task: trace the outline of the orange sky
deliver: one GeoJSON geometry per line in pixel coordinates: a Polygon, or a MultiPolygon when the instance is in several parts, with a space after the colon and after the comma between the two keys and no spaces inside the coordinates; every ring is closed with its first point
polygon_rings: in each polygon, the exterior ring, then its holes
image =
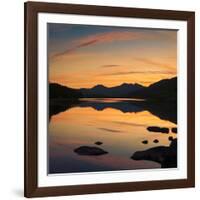
{"type": "Polygon", "coordinates": [[[102,84],[109,87],[119,85],[123,83],[138,83],[144,85],[148,85],[162,79],[176,76],[177,72],[176,68],[177,62],[177,31],[164,30],[142,29],[114,27],[79,25],[55,24],[48,24],[48,52],[49,74],[49,81],[54,82],[74,88],[90,88],[98,84],[102,84]]]}

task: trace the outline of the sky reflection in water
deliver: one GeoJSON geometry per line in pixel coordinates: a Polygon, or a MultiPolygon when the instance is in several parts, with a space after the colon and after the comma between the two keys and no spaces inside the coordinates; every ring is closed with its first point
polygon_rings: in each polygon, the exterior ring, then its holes
{"type": "MultiPolygon", "coordinates": [[[[117,109],[107,107],[102,110],[97,110],[87,104],[89,106],[76,106],[52,116],[49,125],[49,173],[61,173],[84,172],[106,171],[117,170],[139,169],[154,168],[161,168],[160,164],[152,161],[137,161],[130,159],[130,158],[134,152],[148,149],[155,146],[169,146],[170,142],[168,139],[169,136],[176,138],[176,134],[173,133],[165,134],[153,132],[149,132],[146,128],[150,126],[168,127],[169,128],[176,127],[176,124],[166,120],[162,120],[158,117],[145,110],[136,112],[123,112],[117,109]],[[108,154],[97,156],[82,156],[75,153],[73,150],[81,146],[96,146],[108,152],[108,154]],[[103,144],[99,146],[94,143],[100,140],[103,144]],[[159,143],[157,144],[153,143],[153,139],[158,139],[159,143]],[[142,140],[148,140],[148,144],[143,144],[142,140]]],[[[90,99],[92,100],[84,99],[84,101],[94,101],[98,103],[106,102],[110,103],[118,101],[123,102],[122,99],[90,99]]]]}

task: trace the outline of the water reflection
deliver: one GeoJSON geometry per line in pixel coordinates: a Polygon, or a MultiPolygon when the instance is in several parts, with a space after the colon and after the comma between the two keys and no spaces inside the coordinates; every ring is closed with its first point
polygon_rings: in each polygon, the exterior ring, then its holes
{"type": "Polygon", "coordinates": [[[161,103],[151,103],[143,100],[127,99],[112,99],[82,99],[70,101],[62,100],[50,101],[49,145],[49,173],[93,172],[96,171],[118,170],[139,169],[152,168],[171,167],[168,165],[162,165],[158,160],[143,156],[138,157],[134,159],[134,153],[145,151],[158,146],[169,147],[172,142],[167,138],[176,138],[176,134],[171,131],[176,126],[176,112],[175,105],[164,105],[161,103]],[[150,126],[167,127],[170,131],[168,134],[162,134],[158,132],[149,132],[146,128],[150,126]],[[108,153],[96,156],[95,155],[94,149],[97,152],[104,151],[108,153]],[[101,149],[96,143],[101,142],[101,149]],[[145,140],[149,141],[146,144],[141,142],[145,140]],[[79,154],[74,150],[79,149],[79,154]],[[158,139],[158,142],[153,142],[158,139]]]}

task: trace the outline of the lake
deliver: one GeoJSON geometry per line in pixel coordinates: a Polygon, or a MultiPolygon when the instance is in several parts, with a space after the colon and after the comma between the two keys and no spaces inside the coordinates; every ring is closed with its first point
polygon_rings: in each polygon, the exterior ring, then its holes
{"type": "Polygon", "coordinates": [[[104,99],[81,99],[69,102],[65,100],[60,103],[54,103],[50,107],[50,113],[48,137],[49,168],[48,170],[50,174],[59,173],[72,173],[91,172],[106,171],[123,170],[144,169],[161,168],[161,163],[146,159],[142,160],[136,160],[130,158],[135,152],[147,150],[147,149],[160,146],[169,147],[170,143],[169,136],[176,138],[177,134],[176,133],[172,133],[171,128],[177,127],[176,121],[172,115],[173,113],[166,114],[166,107],[162,106],[151,106],[144,101],[144,100],[108,98],[104,99]],[[108,152],[106,154],[98,155],[81,155],[74,151],[81,146],[96,147],[108,152]],[[170,129],[169,134],[157,132],[151,132],[146,129],[150,126],[166,127],[170,129]],[[100,145],[94,144],[100,141],[100,145]],[[158,139],[155,144],[154,139],[158,139]]]}

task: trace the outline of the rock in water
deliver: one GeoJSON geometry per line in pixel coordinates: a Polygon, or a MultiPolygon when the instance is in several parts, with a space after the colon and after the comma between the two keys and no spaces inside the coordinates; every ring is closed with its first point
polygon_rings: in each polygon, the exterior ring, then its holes
{"type": "Polygon", "coordinates": [[[98,141],[94,143],[97,145],[100,145],[104,143],[102,142],[98,141]]]}
{"type": "Polygon", "coordinates": [[[160,141],[157,139],[156,139],[152,142],[157,143],[160,141]]]}
{"type": "Polygon", "coordinates": [[[173,139],[171,142],[170,147],[171,150],[176,151],[177,151],[177,139],[173,139]]]}
{"type": "Polygon", "coordinates": [[[176,168],[177,166],[177,139],[174,139],[171,143],[169,147],[165,146],[161,146],[155,147],[142,151],[138,151],[134,153],[131,157],[131,159],[138,160],[148,160],[160,163],[162,168],[176,168]]]}
{"type": "Polygon", "coordinates": [[[107,152],[100,148],[96,147],[85,146],[81,146],[81,147],[75,149],[74,152],[80,155],[96,156],[107,154],[109,152],[107,152]]]}
{"type": "Polygon", "coordinates": [[[170,130],[174,133],[177,133],[177,128],[173,128],[170,130]]]}
{"type": "Polygon", "coordinates": [[[169,133],[169,128],[161,127],[154,126],[151,126],[147,127],[147,130],[151,132],[158,132],[165,133],[169,133]]]}
{"type": "Polygon", "coordinates": [[[143,144],[148,144],[148,140],[143,140],[145,141],[142,141],[143,144]]]}
{"type": "Polygon", "coordinates": [[[173,141],[173,137],[171,136],[169,136],[168,139],[169,141],[173,141]]]}

